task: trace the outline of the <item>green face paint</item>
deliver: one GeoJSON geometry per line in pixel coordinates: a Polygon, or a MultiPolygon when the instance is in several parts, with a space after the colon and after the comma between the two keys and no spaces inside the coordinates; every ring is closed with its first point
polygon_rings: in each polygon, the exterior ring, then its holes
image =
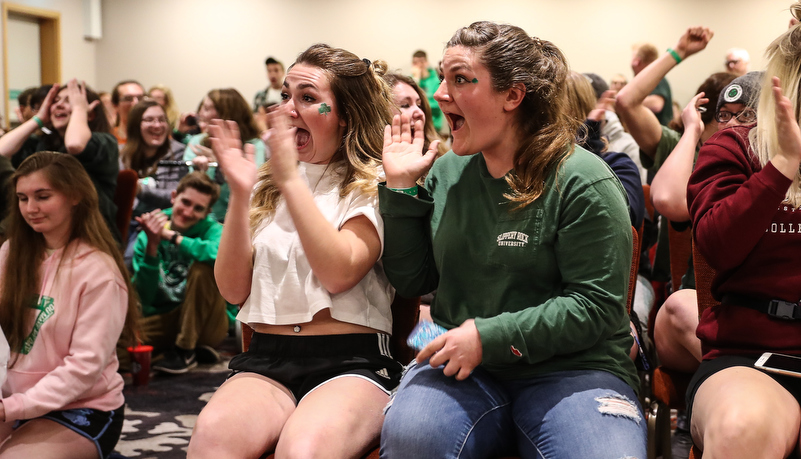
{"type": "Polygon", "coordinates": [[[318,111],[320,114],[325,115],[327,116],[331,111],[331,107],[326,104],[327,103],[322,103],[319,108],[318,111]]]}
{"type": "Polygon", "coordinates": [[[472,81],[473,84],[478,83],[477,77],[476,79],[475,77],[472,81]]]}

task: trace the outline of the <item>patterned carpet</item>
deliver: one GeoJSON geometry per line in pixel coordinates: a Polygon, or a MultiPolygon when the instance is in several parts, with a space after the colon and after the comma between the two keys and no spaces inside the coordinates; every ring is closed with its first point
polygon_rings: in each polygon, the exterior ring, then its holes
{"type": "Polygon", "coordinates": [[[229,374],[228,365],[230,358],[239,352],[240,337],[228,336],[217,349],[221,353],[222,361],[214,365],[200,365],[184,375],[172,375],[154,374],[147,386],[134,386],[130,384],[130,375],[125,376],[126,384],[123,392],[126,400],[125,417],[122,435],[110,459],[134,458],[139,459],[182,459],[186,457],[186,451],[197,416],[217,389],[229,374]]]}
{"type": "Polygon", "coordinates": [[[126,386],[124,390],[126,401],[125,419],[122,434],[115,450],[119,455],[115,457],[150,459],[163,459],[184,458],[194,424],[200,411],[229,374],[226,361],[225,366],[220,365],[200,367],[184,375],[154,377],[147,386],[126,386]]]}

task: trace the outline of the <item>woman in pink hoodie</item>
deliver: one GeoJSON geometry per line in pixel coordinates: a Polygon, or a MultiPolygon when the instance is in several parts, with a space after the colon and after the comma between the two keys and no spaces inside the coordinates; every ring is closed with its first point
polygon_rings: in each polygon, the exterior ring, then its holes
{"type": "Polygon", "coordinates": [[[11,180],[16,193],[7,223],[8,241],[0,247],[0,323],[11,348],[7,381],[3,384],[0,405],[0,457],[48,457],[105,458],[111,453],[120,435],[123,421],[123,380],[119,374],[115,346],[123,330],[132,333],[136,305],[119,250],[99,211],[97,192],[79,160],[69,155],[41,151],[24,160],[11,180]]]}

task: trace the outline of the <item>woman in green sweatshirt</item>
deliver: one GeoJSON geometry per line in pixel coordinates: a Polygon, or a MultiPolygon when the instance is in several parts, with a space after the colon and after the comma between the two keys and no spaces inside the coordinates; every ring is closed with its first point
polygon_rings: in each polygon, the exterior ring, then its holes
{"type": "Polygon", "coordinates": [[[646,457],[646,426],[635,392],[639,381],[627,352],[631,345],[625,302],[631,254],[631,232],[624,190],[609,168],[596,156],[574,145],[579,122],[566,115],[564,89],[569,68],[561,52],[551,43],[528,35],[518,27],[480,21],[457,31],[446,47],[443,63],[445,77],[435,96],[453,132],[452,152],[437,160],[427,176],[425,188],[415,185],[434,160],[436,144],[421,156],[423,139],[418,125],[413,136],[409,119],[397,116],[385,134],[384,165],[387,181],[379,190],[380,207],[385,223],[384,269],[400,295],[414,296],[438,289],[431,311],[434,321],[447,330],[420,351],[416,365],[407,372],[388,411],[382,433],[382,457],[491,457],[516,452],[523,457],[646,457]]]}

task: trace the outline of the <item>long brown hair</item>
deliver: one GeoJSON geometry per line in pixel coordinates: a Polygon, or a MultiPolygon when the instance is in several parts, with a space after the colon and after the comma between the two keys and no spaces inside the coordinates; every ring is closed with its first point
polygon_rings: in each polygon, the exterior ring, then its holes
{"type": "Polygon", "coordinates": [[[520,84],[524,85],[526,93],[517,111],[517,128],[521,135],[520,145],[514,156],[514,174],[507,174],[505,178],[512,190],[505,198],[519,204],[518,208],[524,207],[539,198],[543,192],[546,179],[572,151],[580,123],[566,113],[565,83],[569,70],[565,56],[552,42],[528,36],[523,29],[515,26],[482,21],[459,29],[447,43],[446,48],[458,46],[474,49],[480,61],[489,71],[494,91],[502,92],[520,84]]]}
{"type": "Polygon", "coordinates": [[[259,137],[260,130],[256,122],[248,102],[244,98],[236,89],[230,88],[223,88],[219,89],[213,89],[207,93],[207,97],[212,101],[220,119],[233,121],[237,123],[240,133],[240,137],[243,144],[248,141],[259,137]]]}
{"type": "MultiPolygon", "coordinates": [[[[376,182],[383,146],[384,127],[392,122],[391,99],[391,90],[382,77],[387,68],[383,61],[372,62],[360,59],[352,52],[322,44],[315,44],[300,54],[294,64],[303,64],[319,68],[328,75],[337,111],[346,124],[344,136],[340,147],[330,160],[331,167],[342,167],[340,196],[344,197],[354,189],[361,189],[367,192],[376,192],[376,182]]],[[[271,179],[270,160],[259,169],[259,183],[254,192],[250,214],[250,228],[254,232],[265,218],[270,218],[274,212],[281,194],[271,179]]]]}
{"type": "Polygon", "coordinates": [[[120,154],[124,166],[128,169],[132,169],[137,172],[140,178],[146,177],[155,173],[158,167],[158,163],[170,150],[170,136],[169,127],[164,127],[167,131],[167,135],[164,142],[157,148],[155,156],[151,158],[147,158],[144,151],[147,147],[144,143],[141,124],[145,111],[152,107],[158,107],[165,111],[154,99],[143,99],[132,108],[129,114],[127,126],[127,141],[120,154]]]}
{"type": "Polygon", "coordinates": [[[40,170],[52,188],[78,201],[72,211],[70,236],[65,251],[75,246],[73,241],[81,241],[112,257],[121,273],[128,290],[128,309],[122,336],[125,341],[133,342],[138,312],[136,295],[127,274],[122,255],[99,210],[97,193],[91,180],[79,161],[72,155],[49,152],[39,152],[25,159],[11,178],[12,199],[11,210],[5,222],[9,244],[8,256],[0,283],[0,324],[13,354],[18,352],[32,325],[27,314],[31,305],[32,298],[41,286],[40,268],[45,258],[46,243],[43,235],[33,230],[24,219],[19,209],[19,200],[15,191],[18,180],[40,170]]]}

